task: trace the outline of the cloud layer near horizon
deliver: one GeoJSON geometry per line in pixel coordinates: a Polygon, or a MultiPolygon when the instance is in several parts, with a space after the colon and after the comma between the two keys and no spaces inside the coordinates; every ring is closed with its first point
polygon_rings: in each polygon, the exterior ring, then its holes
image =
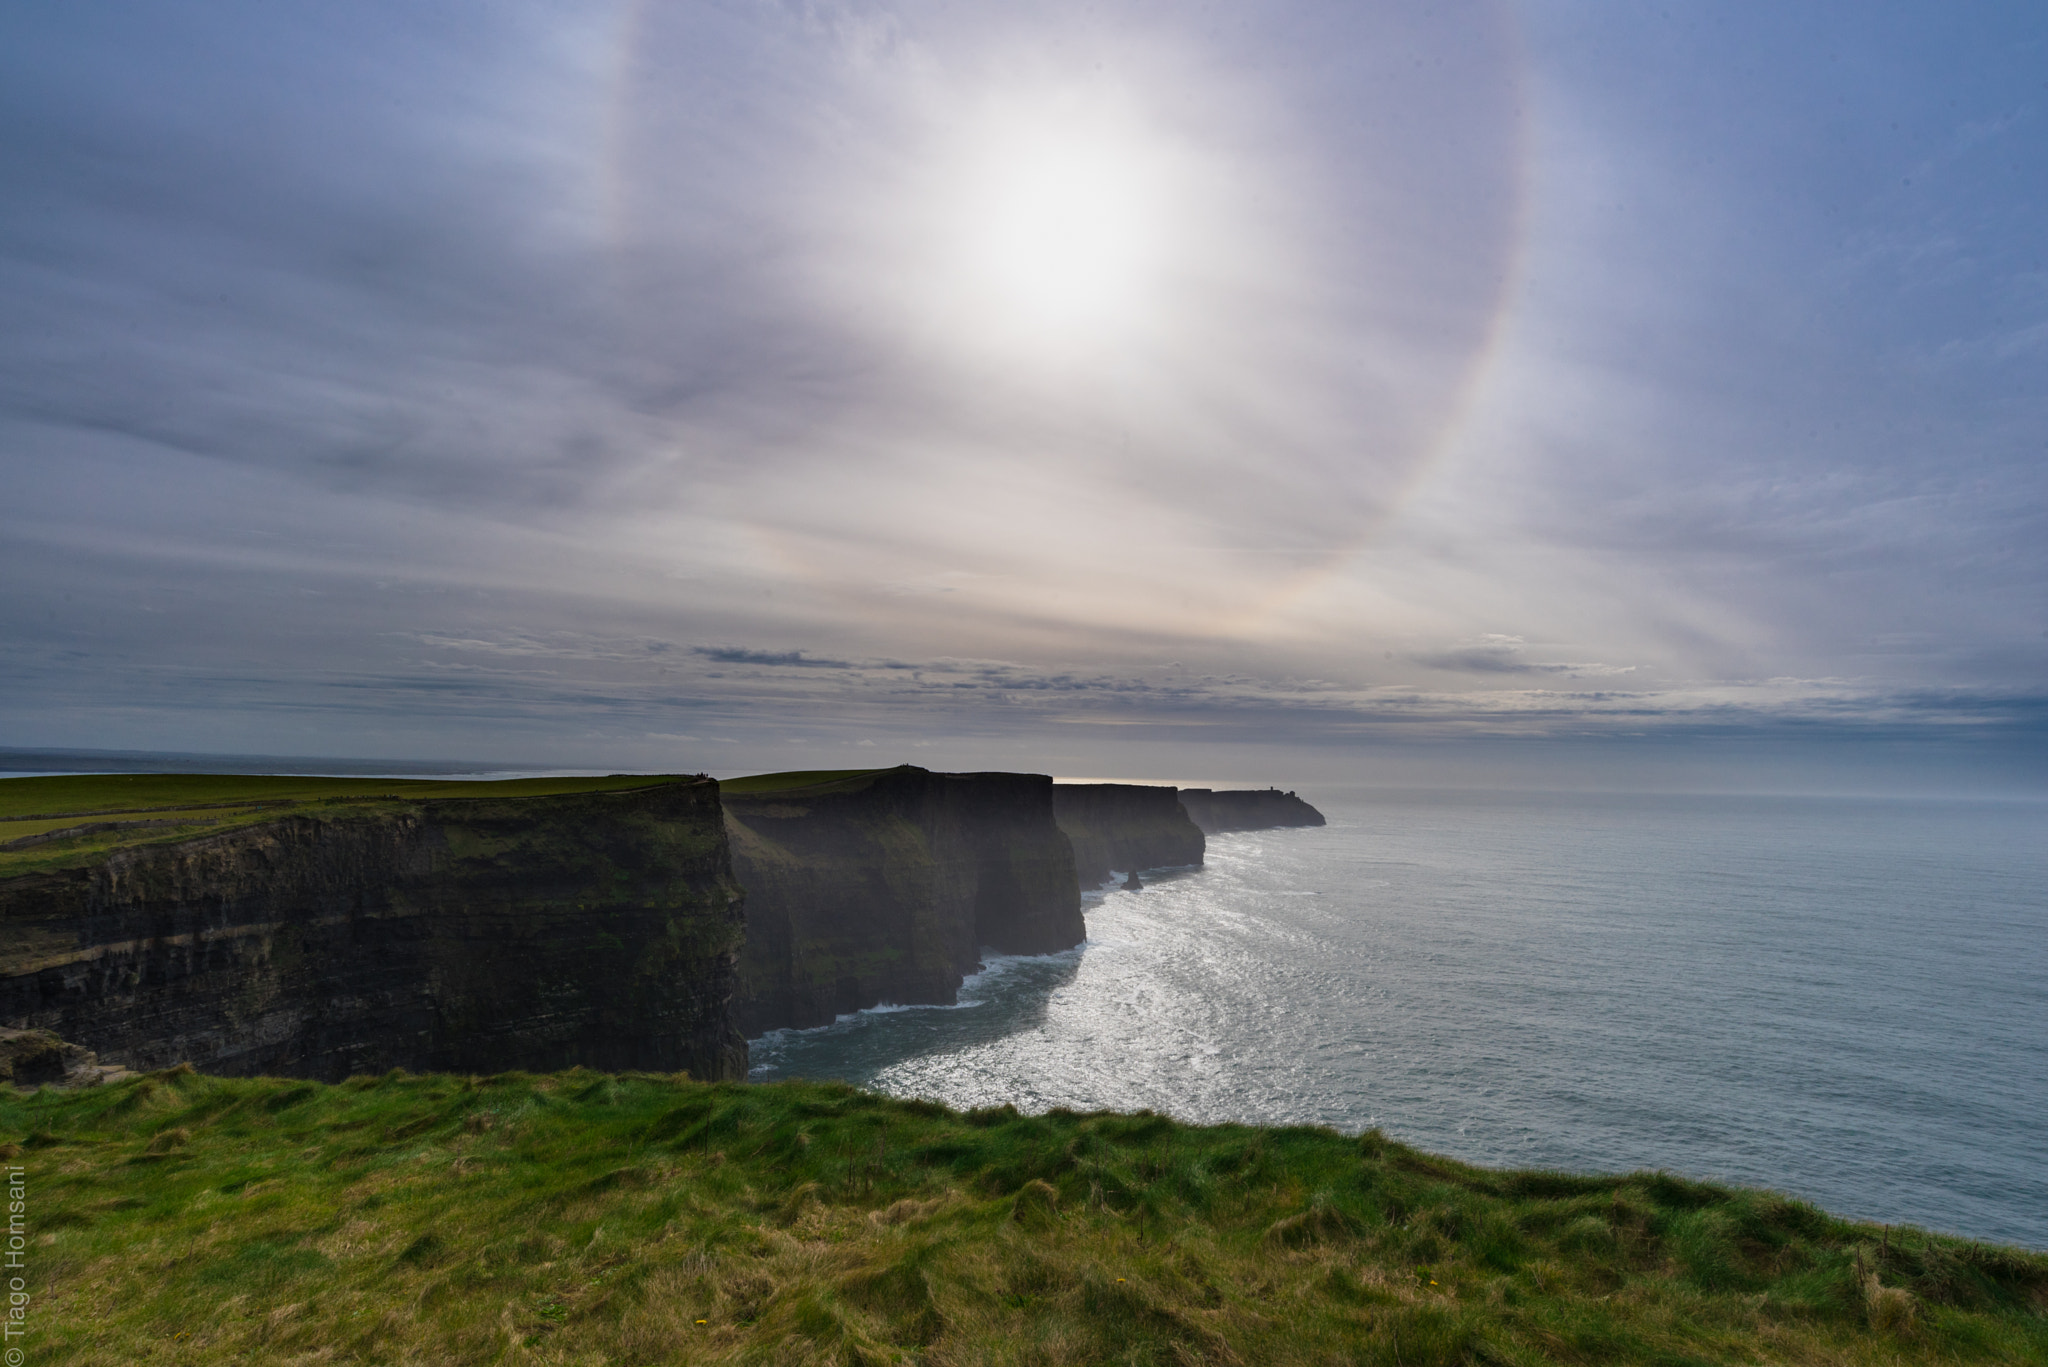
{"type": "Polygon", "coordinates": [[[7,464],[4,743],[473,756],[714,769],[788,743],[1088,750],[1089,738],[1344,747],[1386,737],[1804,734],[2039,737],[2048,664],[2048,267],[2043,261],[2042,20],[1916,7],[1790,16],[1756,5],[1680,20],[1567,5],[1057,4],[999,18],[932,3],[640,4],[108,7],[17,10],[1,49],[0,458],[7,464]],[[1021,193],[1065,175],[1110,209],[1111,255],[1020,276],[1001,262],[1021,193]]]}

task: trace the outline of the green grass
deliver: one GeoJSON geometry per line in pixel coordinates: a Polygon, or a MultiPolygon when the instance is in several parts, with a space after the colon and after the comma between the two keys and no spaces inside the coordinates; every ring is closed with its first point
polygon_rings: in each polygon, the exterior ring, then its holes
{"type": "Polygon", "coordinates": [[[1433,1158],[1382,1139],[1307,1128],[1189,1127],[1153,1115],[966,1113],[825,1084],[711,1085],[639,1075],[360,1078],[335,1087],[279,1080],[222,1080],[176,1071],[83,1093],[0,1093],[1,1154],[27,1170],[32,1363],[1277,1363],[1867,1363],[2048,1361],[2048,1257],[1911,1231],[1842,1222],[1796,1201],[1651,1174],[1605,1177],[1487,1171],[1433,1158]]]}
{"type": "Polygon", "coordinates": [[[506,780],[456,780],[184,774],[97,774],[0,779],[0,821],[48,814],[73,814],[144,810],[163,807],[260,802],[297,802],[388,797],[412,800],[470,797],[516,797],[631,789],[668,781],[668,775],[614,775],[602,777],[552,777],[506,780]]]}
{"type": "Polygon", "coordinates": [[[875,769],[856,769],[852,770],[793,771],[738,777],[719,780],[721,792],[731,794],[749,794],[815,787],[888,771],[875,769]]]}
{"type": "Polygon", "coordinates": [[[288,810],[435,799],[516,798],[633,789],[670,781],[674,776],[644,775],[480,781],[182,774],[108,774],[0,779],[0,877],[90,863],[121,847],[185,839],[220,829],[268,820],[288,810]],[[19,845],[14,842],[83,827],[76,837],[19,845]]]}

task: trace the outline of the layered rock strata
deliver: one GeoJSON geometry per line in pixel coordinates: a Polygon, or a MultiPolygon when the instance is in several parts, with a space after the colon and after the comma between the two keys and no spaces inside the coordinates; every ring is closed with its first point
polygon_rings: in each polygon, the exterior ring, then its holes
{"type": "Polygon", "coordinates": [[[231,1075],[278,1074],[333,1080],[360,1072],[590,1068],[686,1071],[707,1080],[745,1076],[745,1044],[728,1019],[743,924],[742,894],[731,873],[715,783],[701,778],[566,795],[337,802],[196,838],[114,851],[100,863],[0,880],[0,1024],[47,1032],[138,1070],[189,1061],[203,1071],[231,1075]]]}
{"type": "Polygon", "coordinates": [[[1319,827],[1326,824],[1323,814],[1293,793],[1270,788],[1262,790],[1231,790],[1183,789],[1178,791],[1178,799],[1190,818],[1206,836],[1241,831],[1294,827],[1319,827]]]}
{"type": "Polygon", "coordinates": [[[728,791],[724,800],[734,871],[747,892],[747,934],[732,1011],[743,1033],[827,1024],[840,1014],[885,1003],[953,1003],[964,976],[977,968],[983,947],[1011,954],[1039,954],[1070,948],[1085,939],[1073,853],[1054,816],[1054,786],[1048,777],[1005,773],[941,774],[905,766],[807,785],[766,791],[728,791]]]}
{"type": "Polygon", "coordinates": [[[1201,864],[1204,855],[1204,833],[1191,821],[1172,787],[1130,784],[1059,784],[1053,787],[1053,809],[1058,826],[1072,844],[1078,880],[1083,888],[1095,888],[1110,878],[1113,871],[1129,871],[1201,864]]]}

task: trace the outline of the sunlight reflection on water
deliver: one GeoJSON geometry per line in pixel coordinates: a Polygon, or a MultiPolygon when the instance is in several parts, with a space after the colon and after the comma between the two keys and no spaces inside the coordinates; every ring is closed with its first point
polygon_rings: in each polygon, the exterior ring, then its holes
{"type": "Polygon", "coordinates": [[[1046,959],[997,959],[962,992],[962,1007],[867,1012],[813,1032],[780,1032],[754,1044],[756,1077],[831,1077],[953,1104],[1157,1110],[1190,1120],[1378,1126],[1417,1145],[1481,1162],[1588,1169],[1655,1167],[1791,1190],[1841,1212],[2048,1246],[2048,1186],[2029,1137],[2048,1097],[2043,1027],[2048,1025],[2048,810],[2039,805],[1699,799],[1433,796],[1319,798],[1331,826],[1212,838],[1207,867],[1149,875],[1144,891],[1091,894],[1086,945],[1046,959]]]}

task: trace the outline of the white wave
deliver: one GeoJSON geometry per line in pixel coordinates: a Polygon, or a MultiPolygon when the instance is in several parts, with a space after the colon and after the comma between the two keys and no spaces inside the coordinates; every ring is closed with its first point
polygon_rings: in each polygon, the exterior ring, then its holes
{"type": "MultiPolygon", "coordinates": [[[[980,968],[962,979],[956,1003],[899,1003],[885,1002],[839,1015],[830,1023],[811,1027],[784,1027],[767,1031],[749,1041],[750,1046],[760,1046],[771,1050],[793,1038],[846,1031],[859,1026],[866,1017],[921,1011],[950,1011],[974,1008],[984,1004],[984,997],[966,995],[992,985],[1021,966],[1066,960],[1075,962],[1094,942],[1084,940],[1081,944],[1065,950],[1042,955],[1008,955],[986,949],[982,951],[980,968]]],[[[773,1070],[774,1065],[760,1065],[749,1069],[751,1074],[773,1070]]]]}

